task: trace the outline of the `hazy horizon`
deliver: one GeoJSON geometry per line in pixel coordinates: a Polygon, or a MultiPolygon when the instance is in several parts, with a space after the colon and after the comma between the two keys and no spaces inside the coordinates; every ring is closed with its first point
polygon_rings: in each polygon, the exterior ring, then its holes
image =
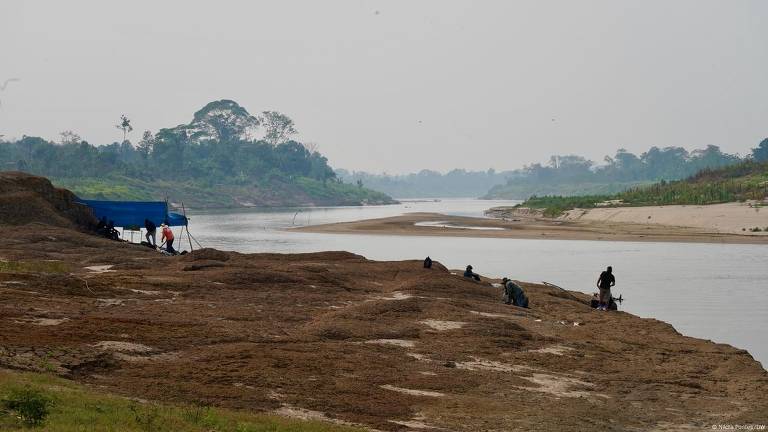
{"type": "Polygon", "coordinates": [[[622,147],[639,154],[652,146],[680,146],[690,149],[715,144],[727,152],[745,154],[768,135],[768,27],[768,2],[740,0],[731,2],[686,0],[671,2],[559,1],[533,2],[363,1],[234,3],[162,2],[139,1],[121,6],[101,2],[5,1],[0,16],[0,84],[15,77],[0,94],[0,133],[7,139],[27,134],[58,140],[59,131],[72,130],[95,145],[122,140],[122,133],[114,127],[123,113],[132,119],[135,129],[129,138],[136,144],[142,132],[189,122],[194,112],[215,99],[233,99],[252,113],[277,109],[295,120],[301,141],[316,143],[333,167],[367,172],[409,173],[427,169],[444,172],[455,168],[502,171],[545,160],[552,154],[579,154],[598,162],[622,147]]]}

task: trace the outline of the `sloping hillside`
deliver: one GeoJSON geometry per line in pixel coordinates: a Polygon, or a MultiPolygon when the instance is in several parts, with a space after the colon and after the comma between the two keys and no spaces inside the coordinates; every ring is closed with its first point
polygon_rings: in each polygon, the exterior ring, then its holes
{"type": "Polygon", "coordinates": [[[0,172],[0,225],[22,225],[37,222],[60,227],[86,227],[97,223],[91,212],[87,207],[75,202],[76,197],[73,193],[65,189],[55,188],[48,179],[18,172],[0,172]]]}

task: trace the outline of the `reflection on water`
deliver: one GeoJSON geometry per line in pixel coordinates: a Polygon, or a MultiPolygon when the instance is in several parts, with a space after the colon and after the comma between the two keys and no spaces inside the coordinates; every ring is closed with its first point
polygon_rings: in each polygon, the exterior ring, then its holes
{"type": "Polygon", "coordinates": [[[422,259],[427,255],[451,268],[462,268],[469,263],[481,274],[535,282],[547,281],[572,290],[592,292],[598,275],[605,266],[613,265],[617,280],[615,292],[627,299],[620,308],[644,317],[653,317],[673,324],[677,330],[687,335],[727,343],[747,350],[757,359],[768,365],[768,341],[763,334],[768,322],[767,278],[768,247],[761,245],[737,245],[670,243],[649,243],[443,237],[419,237],[321,234],[290,232],[285,229],[295,226],[393,216],[408,212],[431,212],[467,216],[482,216],[483,210],[496,205],[512,205],[513,201],[450,200],[436,202],[408,202],[393,206],[341,208],[218,211],[192,213],[191,232],[204,246],[244,252],[310,252],[328,250],[345,250],[378,260],[422,259]]]}

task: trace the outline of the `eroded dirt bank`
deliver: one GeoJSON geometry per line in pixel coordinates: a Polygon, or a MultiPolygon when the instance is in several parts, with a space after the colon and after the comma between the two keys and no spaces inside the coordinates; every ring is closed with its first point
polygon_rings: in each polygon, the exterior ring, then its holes
{"type": "Polygon", "coordinates": [[[418,261],[375,262],[344,252],[292,255],[265,254],[251,255],[205,250],[181,257],[166,257],[141,247],[107,241],[64,228],[35,224],[0,228],[0,258],[8,262],[0,273],[0,367],[48,371],[120,394],[147,399],[208,403],[232,408],[320,416],[357,423],[382,430],[416,430],[434,427],[449,430],[676,430],[723,424],[765,423],[768,416],[768,374],[746,351],[680,335],[668,324],[623,313],[600,313],[588,308],[583,295],[534,284],[524,284],[533,308],[527,311],[500,303],[500,289],[455,276],[440,266],[426,271],[418,261]]]}

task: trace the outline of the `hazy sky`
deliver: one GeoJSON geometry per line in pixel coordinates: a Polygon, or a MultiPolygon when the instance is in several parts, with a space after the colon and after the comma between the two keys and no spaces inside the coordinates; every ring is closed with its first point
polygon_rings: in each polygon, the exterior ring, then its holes
{"type": "Polygon", "coordinates": [[[142,132],[189,122],[194,112],[213,99],[234,99],[251,112],[276,109],[294,118],[302,140],[316,142],[334,167],[394,173],[423,169],[507,169],[546,159],[552,154],[581,154],[597,160],[621,147],[640,152],[652,145],[695,147],[715,144],[730,152],[745,153],[768,134],[768,1],[639,1],[417,1],[120,1],[1,1],[0,6],[0,82],[15,77],[0,94],[0,132],[6,139],[24,134],[56,139],[62,130],[73,130],[92,143],[102,144],[122,139],[115,126],[122,112],[130,116],[136,129],[130,138],[136,143],[142,132]]]}

